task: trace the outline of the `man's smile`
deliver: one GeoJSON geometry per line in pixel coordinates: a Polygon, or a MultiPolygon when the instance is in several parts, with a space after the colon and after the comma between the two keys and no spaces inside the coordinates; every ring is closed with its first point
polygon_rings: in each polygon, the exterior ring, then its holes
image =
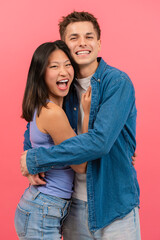
{"type": "Polygon", "coordinates": [[[83,55],[90,54],[92,52],[89,50],[78,50],[80,51],[76,51],[76,55],[83,55]]]}

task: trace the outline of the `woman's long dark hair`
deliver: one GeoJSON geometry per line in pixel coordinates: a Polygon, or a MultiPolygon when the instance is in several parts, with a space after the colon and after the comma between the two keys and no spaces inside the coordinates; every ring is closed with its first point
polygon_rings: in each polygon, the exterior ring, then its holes
{"type": "MultiPolygon", "coordinates": [[[[47,103],[47,100],[49,96],[48,93],[48,89],[44,79],[46,68],[48,64],[48,60],[51,53],[57,49],[61,50],[66,54],[70,61],[74,69],[75,74],[78,68],[77,65],[73,59],[70,54],[70,51],[66,44],[62,41],[58,40],[54,42],[47,42],[39,46],[34,53],[31,62],[29,70],[28,75],[26,86],[23,99],[22,108],[22,118],[29,122],[32,120],[35,109],[37,109],[38,116],[43,106],[46,107],[47,103]]],[[[72,82],[69,93],[70,93],[73,85],[73,82],[72,82]]]]}

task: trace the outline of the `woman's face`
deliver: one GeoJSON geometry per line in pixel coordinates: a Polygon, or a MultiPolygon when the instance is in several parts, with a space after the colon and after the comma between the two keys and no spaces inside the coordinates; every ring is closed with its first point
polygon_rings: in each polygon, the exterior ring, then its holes
{"type": "Polygon", "coordinates": [[[55,99],[57,98],[66,96],[68,94],[70,86],[73,80],[74,76],[74,70],[69,59],[65,53],[62,50],[58,49],[57,49],[50,54],[48,61],[48,63],[45,74],[45,81],[47,86],[49,90],[49,97],[54,100],[55,99]]]}

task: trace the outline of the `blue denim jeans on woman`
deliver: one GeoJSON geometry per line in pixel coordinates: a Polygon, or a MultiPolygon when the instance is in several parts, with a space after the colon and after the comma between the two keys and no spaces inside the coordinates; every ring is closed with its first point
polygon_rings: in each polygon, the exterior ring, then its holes
{"type": "Polygon", "coordinates": [[[24,240],[36,240],[34,239],[41,240],[39,239],[48,240],[57,240],[61,239],[61,228],[63,221],[67,215],[69,210],[70,202],[71,201],[44,194],[38,191],[34,186],[30,186],[24,193],[17,207],[15,215],[15,226],[19,239],[24,240]]]}

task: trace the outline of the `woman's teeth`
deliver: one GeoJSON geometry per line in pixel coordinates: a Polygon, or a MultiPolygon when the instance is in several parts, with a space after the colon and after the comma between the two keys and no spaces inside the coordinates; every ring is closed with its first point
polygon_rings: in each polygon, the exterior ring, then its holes
{"type": "Polygon", "coordinates": [[[67,85],[69,80],[67,79],[63,80],[61,80],[57,82],[58,87],[62,88],[66,88],[67,85]]]}

